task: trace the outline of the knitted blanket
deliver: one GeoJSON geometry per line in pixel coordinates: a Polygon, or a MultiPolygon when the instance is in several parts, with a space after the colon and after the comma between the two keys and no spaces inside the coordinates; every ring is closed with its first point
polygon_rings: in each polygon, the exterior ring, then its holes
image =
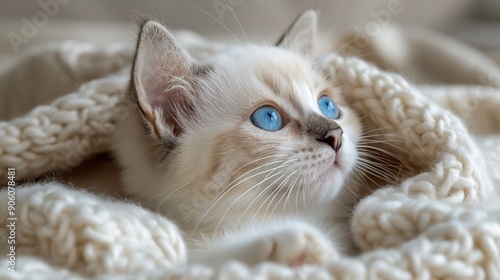
{"type": "MultiPolygon", "coordinates": [[[[218,271],[186,262],[186,250],[182,235],[168,219],[130,202],[98,195],[52,182],[19,184],[24,180],[53,171],[70,170],[86,159],[109,148],[109,136],[116,122],[128,109],[117,106],[128,88],[128,70],[132,51],[124,45],[101,47],[81,43],[65,42],[35,48],[0,77],[1,118],[0,127],[0,183],[6,187],[0,193],[0,279],[441,279],[500,279],[500,205],[487,202],[495,195],[500,137],[494,136],[500,129],[500,90],[492,86],[499,76],[486,76],[474,85],[439,85],[415,86],[400,75],[384,71],[369,63],[354,57],[329,53],[320,60],[326,74],[334,76],[347,93],[350,104],[363,118],[366,129],[375,131],[381,142],[399,137],[392,147],[411,167],[410,175],[401,175],[397,183],[380,188],[362,199],[352,212],[351,232],[362,250],[360,256],[339,259],[323,265],[293,268],[267,263],[252,268],[236,262],[229,263],[218,271]],[[481,139],[472,136],[469,129],[482,135],[481,139]]],[[[445,40],[435,46],[427,46],[428,57],[457,64],[460,57],[480,57],[484,62],[489,60],[475,51],[445,40]],[[438,57],[439,48],[450,48],[447,53],[457,52],[457,56],[438,57]]],[[[223,47],[210,44],[191,34],[179,37],[196,55],[204,55],[223,47]]],[[[383,48],[380,40],[375,38],[366,46],[375,57],[372,62],[385,62],[388,69],[394,58],[384,56],[394,50],[383,48]]],[[[401,42],[409,42],[406,31],[394,31],[401,42]]],[[[479,77],[484,65],[480,65],[474,72],[479,77]]],[[[369,53],[363,48],[356,48],[357,54],[369,53]]],[[[407,52],[405,58],[411,57],[415,52],[407,52]]],[[[430,40],[442,40],[423,35],[430,40]]],[[[452,66],[448,72],[458,72],[452,66]]]]}

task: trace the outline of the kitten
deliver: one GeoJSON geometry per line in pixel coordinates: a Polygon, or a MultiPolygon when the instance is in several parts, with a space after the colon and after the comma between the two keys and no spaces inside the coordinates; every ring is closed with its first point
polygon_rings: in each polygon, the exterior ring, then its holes
{"type": "Polygon", "coordinates": [[[337,257],[341,248],[340,235],[348,232],[348,225],[327,224],[326,217],[341,212],[335,200],[358,158],[356,144],[361,132],[360,120],[349,107],[332,80],[324,76],[314,63],[316,24],[316,13],[308,10],[296,20],[275,46],[238,45],[197,61],[179,44],[171,33],[157,22],[147,21],[141,27],[132,71],[130,94],[127,101],[133,110],[119,125],[116,134],[116,155],[122,166],[125,191],[137,197],[143,204],[175,221],[185,234],[190,250],[190,261],[219,266],[229,260],[238,260],[251,265],[269,261],[290,265],[321,262],[337,257]]]}

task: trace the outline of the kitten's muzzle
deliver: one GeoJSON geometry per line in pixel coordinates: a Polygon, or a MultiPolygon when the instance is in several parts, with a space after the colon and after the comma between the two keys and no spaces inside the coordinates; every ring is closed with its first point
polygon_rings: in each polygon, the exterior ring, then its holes
{"type": "Polygon", "coordinates": [[[338,152],[342,145],[342,138],[343,132],[342,128],[338,127],[327,132],[322,139],[317,139],[318,141],[326,143],[332,147],[336,152],[338,152]]]}

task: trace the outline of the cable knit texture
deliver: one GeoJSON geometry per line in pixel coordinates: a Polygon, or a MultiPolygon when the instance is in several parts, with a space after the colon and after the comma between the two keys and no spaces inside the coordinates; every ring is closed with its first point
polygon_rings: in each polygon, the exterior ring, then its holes
{"type": "MultiPolygon", "coordinates": [[[[346,58],[331,54],[321,59],[324,71],[342,84],[351,104],[364,119],[368,129],[378,129],[381,135],[402,136],[397,148],[416,172],[396,185],[385,186],[366,197],[355,207],[352,219],[352,231],[363,252],[360,256],[340,259],[321,267],[290,268],[273,264],[264,264],[251,268],[239,263],[229,263],[218,271],[186,263],[186,250],[181,234],[169,220],[132,203],[105,198],[80,190],[64,187],[57,183],[29,184],[16,189],[16,248],[17,260],[16,273],[9,272],[5,261],[0,262],[0,279],[399,279],[500,279],[500,211],[495,207],[487,207],[481,203],[494,194],[491,165],[486,163],[475,141],[462,121],[474,124],[473,116],[457,116],[429,98],[434,90],[443,93],[443,87],[416,88],[398,75],[385,72],[357,58],[346,58]]],[[[0,182],[6,184],[8,167],[16,167],[16,181],[37,176],[49,171],[69,170],[97,152],[108,149],[107,140],[117,118],[127,110],[116,105],[126,92],[128,84],[127,72],[131,57],[128,49],[122,46],[99,48],[87,44],[65,43],[42,47],[29,54],[0,79],[0,88],[15,90],[21,88],[12,77],[26,77],[28,68],[34,64],[47,64],[45,77],[59,77],[60,84],[53,87],[70,91],[49,92],[51,87],[41,89],[35,94],[52,96],[55,101],[35,107],[21,117],[0,123],[0,182]]],[[[1,259],[6,257],[8,231],[6,206],[0,209],[0,239],[1,259]]],[[[482,95],[482,103],[498,102],[499,90],[493,89],[482,95]]],[[[442,106],[453,99],[454,90],[450,89],[439,102],[442,106]]],[[[194,39],[188,42],[188,49],[197,48],[209,52],[210,46],[197,46],[194,39]]],[[[495,123],[500,122],[500,116],[494,109],[487,115],[495,123]]],[[[0,205],[7,205],[7,189],[0,192],[0,205]]],[[[474,94],[479,86],[470,88],[469,93],[474,94]]],[[[380,135],[380,140],[391,140],[380,135]]]]}

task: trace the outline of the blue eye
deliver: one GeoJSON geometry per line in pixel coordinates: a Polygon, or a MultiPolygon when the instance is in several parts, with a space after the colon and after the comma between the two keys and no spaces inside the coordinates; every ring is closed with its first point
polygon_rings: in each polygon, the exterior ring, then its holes
{"type": "Polygon", "coordinates": [[[323,96],[318,99],[318,104],[319,108],[323,114],[327,117],[331,119],[338,119],[340,115],[340,113],[339,109],[336,104],[333,100],[326,96],[323,96]]]}
{"type": "Polygon", "coordinates": [[[282,118],[279,112],[274,108],[270,106],[264,106],[259,108],[253,112],[250,118],[252,123],[256,126],[264,130],[271,131],[275,131],[279,130],[284,126],[282,118]]]}

